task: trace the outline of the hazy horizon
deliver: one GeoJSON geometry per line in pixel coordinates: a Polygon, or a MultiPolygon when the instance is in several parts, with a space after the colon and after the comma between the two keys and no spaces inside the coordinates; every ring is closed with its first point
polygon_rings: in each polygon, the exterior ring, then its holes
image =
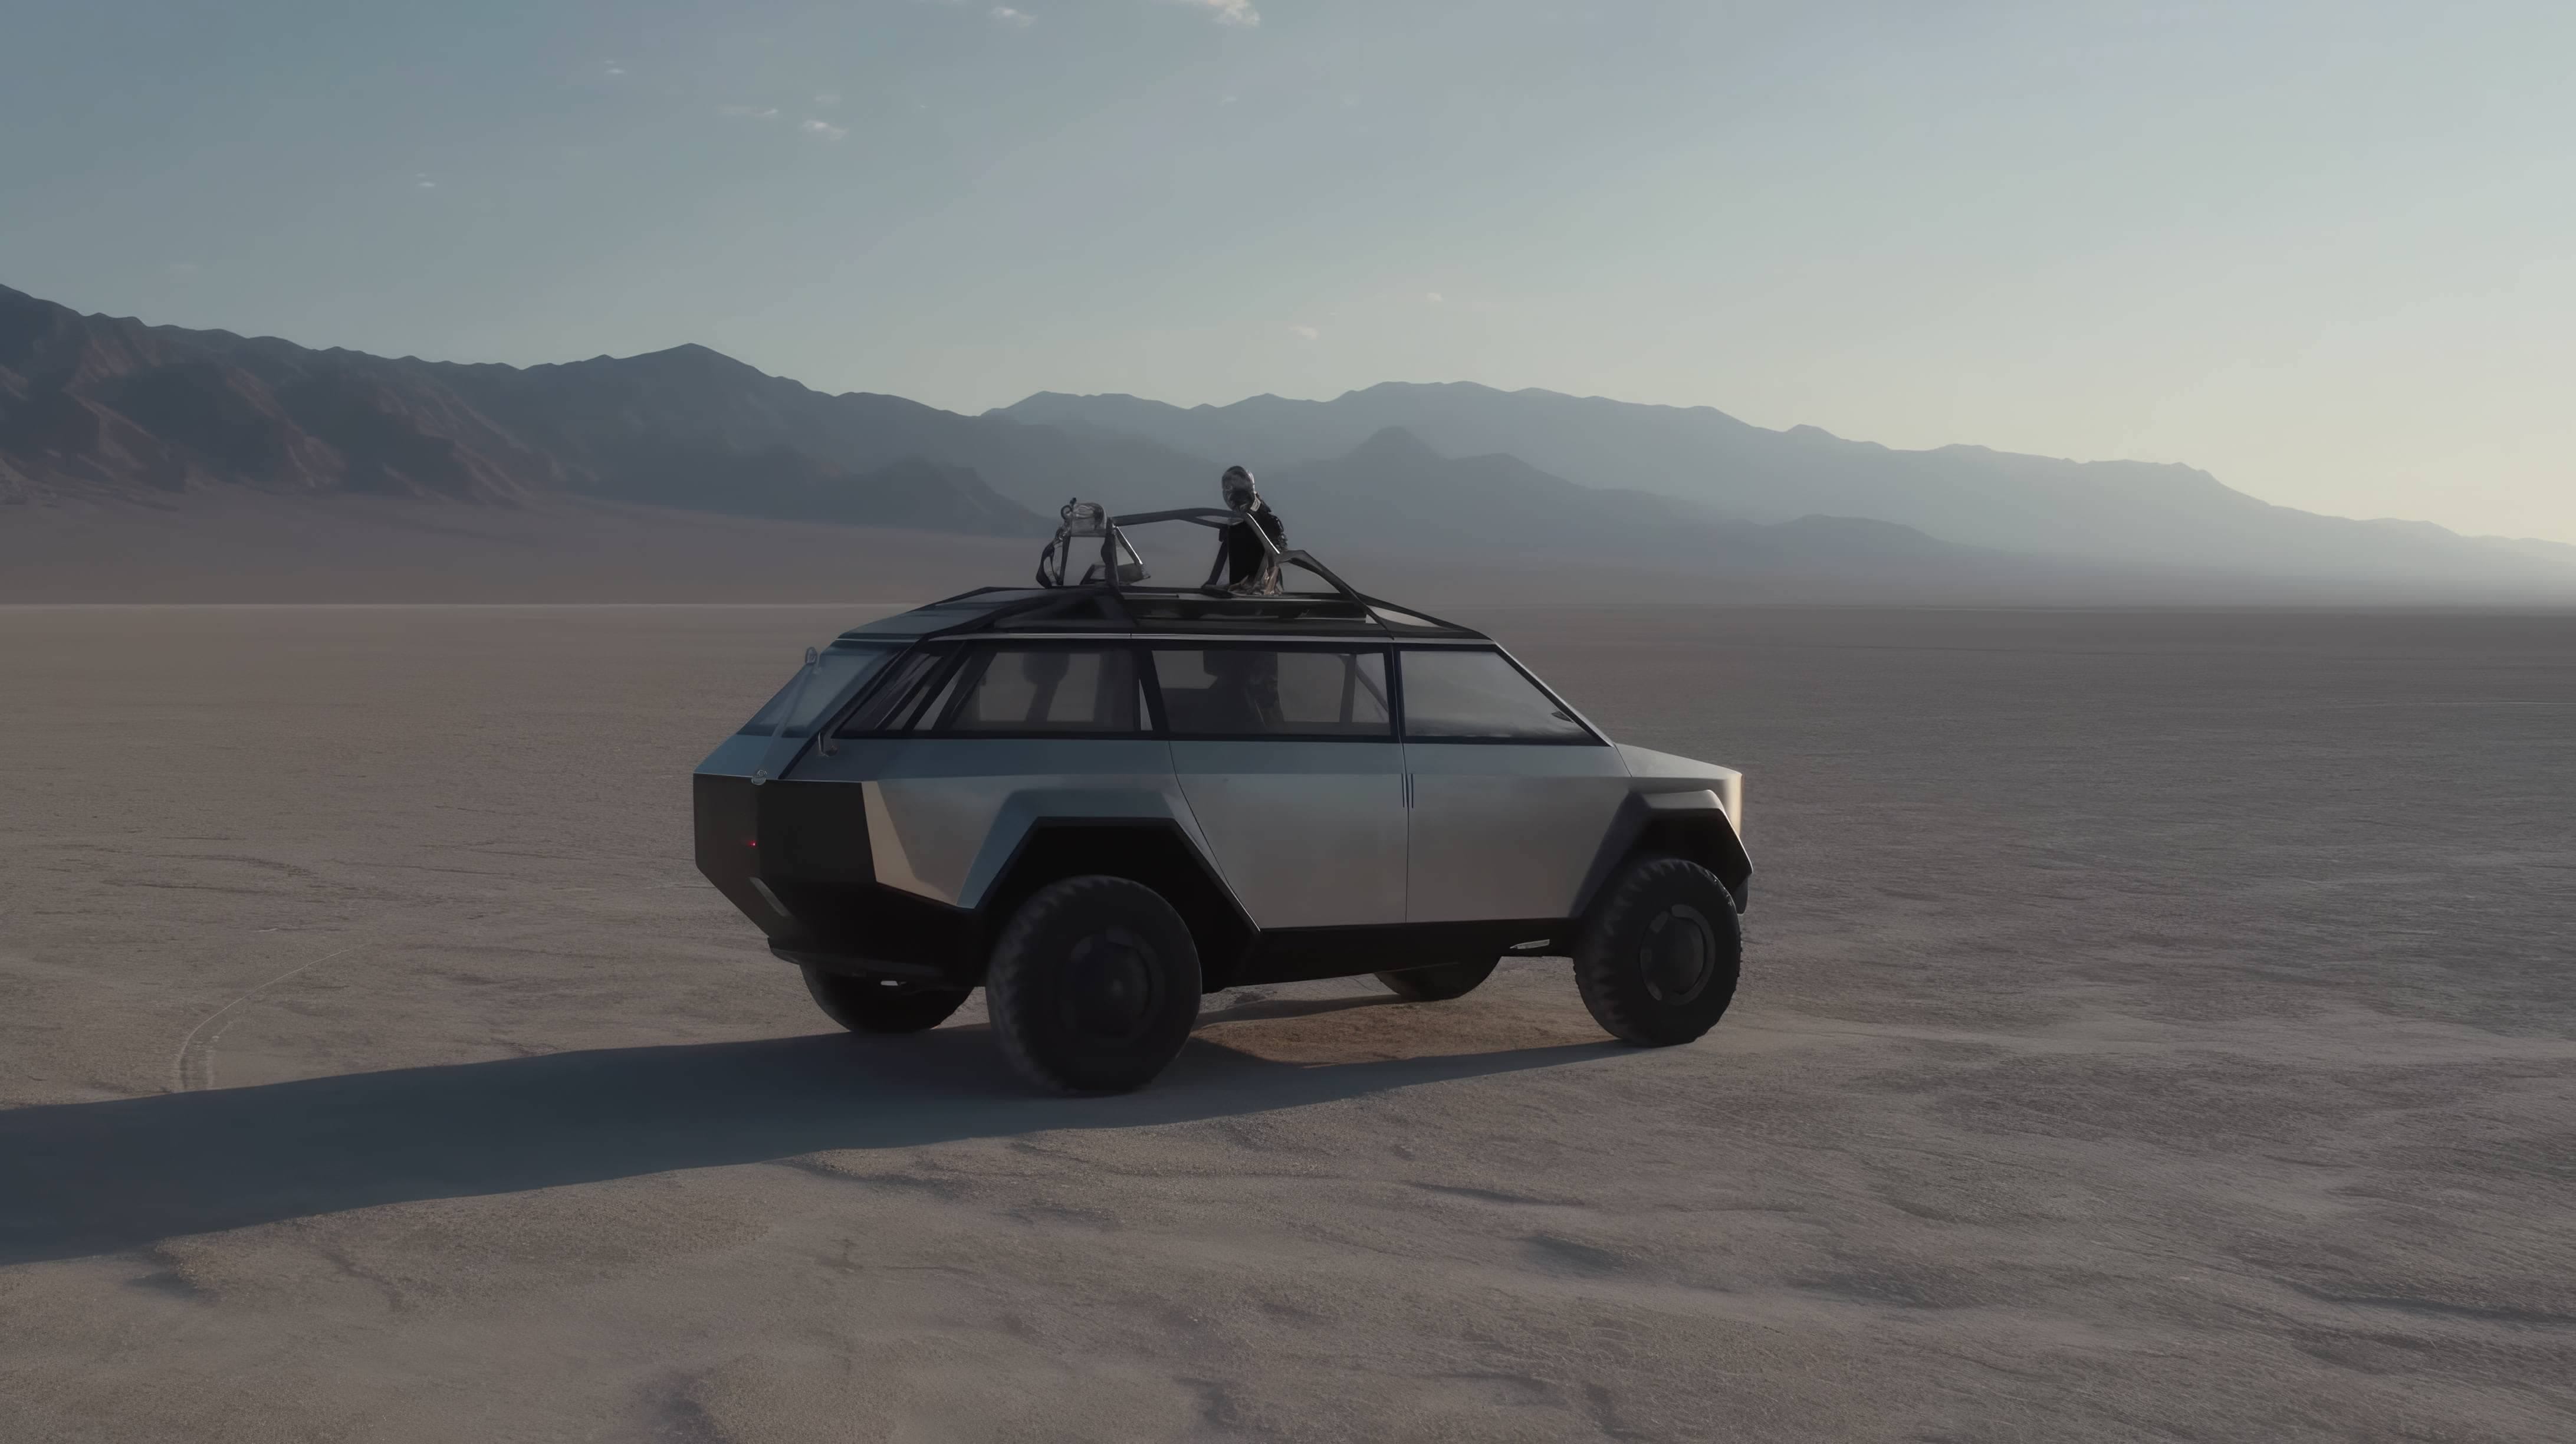
{"type": "Polygon", "coordinates": [[[526,364],[700,343],[822,390],[888,392],[971,414],[1046,389],[1216,405],[1263,393],[1319,400],[1388,380],[1457,381],[1692,407],[1915,450],[1959,443],[2048,456],[2185,462],[2261,499],[2335,515],[2426,519],[2468,533],[2576,541],[2576,160],[2548,136],[2576,132],[2576,100],[2556,72],[2576,25],[2562,8],[2498,1],[2427,13],[2396,5],[1841,7],[1098,0],[1086,4],[632,5],[539,13],[491,3],[358,15],[269,0],[215,14],[163,3],[106,11],[38,0],[0,68],[0,281],[76,309],[395,355],[526,364]]]}

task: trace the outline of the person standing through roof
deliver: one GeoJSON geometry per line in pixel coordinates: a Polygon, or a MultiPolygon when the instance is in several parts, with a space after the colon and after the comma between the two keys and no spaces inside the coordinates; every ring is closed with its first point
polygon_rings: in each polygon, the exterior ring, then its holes
{"type": "Polygon", "coordinates": [[[1245,518],[1221,529],[1219,560],[1231,590],[1271,594],[1280,590],[1276,567],[1270,563],[1270,551],[1252,529],[1256,526],[1268,536],[1272,548],[1285,548],[1284,523],[1259,493],[1253,475],[1242,465],[1233,465],[1222,474],[1220,487],[1225,506],[1245,518]]]}

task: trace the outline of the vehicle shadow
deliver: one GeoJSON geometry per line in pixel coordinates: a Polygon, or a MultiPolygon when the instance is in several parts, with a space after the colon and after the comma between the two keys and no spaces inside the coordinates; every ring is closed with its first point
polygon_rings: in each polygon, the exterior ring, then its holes
{"type": "Polygon", "coordinates": [[[1605,1042],[1537,1047],[1455,1056],[1311,1066],[1267,1061],[1204,1039],[1193,1039],[1164,1080],[1143,1094],[1097,1099],[1040,1098],[1014,1086],[984,1027],[951,1027],[912,1037],[805,1036],[714,1044],[637,1047],[344,1075],[238,1088],[0,1111],[0,1265],[122,1251],[174,1237],[390,1203],[500,1193],[840,1150],[887,1148],[1069,1128],[1131,1128],[1295,1107],[1432,1082],[1500,1074],[1601,1057],[1615,1050],[1605,1042]]]}
{"type": "Polygon", "coordinates": [[[1401,1005],[1408,1001],[1393,994],[1380,995],[1285,999],[1257,996],[1204,1012],[1199,1017],[1197,1026],[1223,1022],[1290,1019],[1358,1009],[1401,1005]]]}

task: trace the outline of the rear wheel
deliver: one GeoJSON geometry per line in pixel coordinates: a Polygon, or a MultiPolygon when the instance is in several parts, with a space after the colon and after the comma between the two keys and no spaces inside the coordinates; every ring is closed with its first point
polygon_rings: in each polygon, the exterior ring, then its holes
{"type": "Polygon", "coordinates": [[[1373,976],[1384,986],[1401,997],[1415,1001],[1439,1001],[1460,997],[1486,982],[1497,969],[1500,960],[1497,956],[1404,970],[1378,972],[1373,976]]]}
{"type": "Polygon", "coordinates": [[[987,1005],[1000,1046],[1018,1072],[1043,1088],[1066,1093],[1116,1093],[1137,1089],[1158,1075],[1183,1046],[1197,1017],[1201,994],[1200,963],[1188,928],[1168,902],[1144,884],[1111,876],[1084,876],[1053,883],[1032,895],[1015,911],[994,947],[986,977],[987,1005]]]}
{"type": "Polygon", "coordinates": [[[1574,955],[1579,992],[1596,1021],[1614,1036],[1633,1045],[1666,1046],[1694,1041],[1715,1025],[1731,1001],[1739,979],[1742,947],[1740,922],[1731,897],[1713,872],[1683,858],[1651,855],[1632,862],[1610,882],[1588,918],[1574,955]]]}
{"type": "Polygon", "coordinates": [[[945,988],[825,972],[809,966],[801,969],[811,997],[831,1019],[854,1032],[896,1034],[925,1031],[948,1019],[964,1002],[970,990],[945,988]]]}

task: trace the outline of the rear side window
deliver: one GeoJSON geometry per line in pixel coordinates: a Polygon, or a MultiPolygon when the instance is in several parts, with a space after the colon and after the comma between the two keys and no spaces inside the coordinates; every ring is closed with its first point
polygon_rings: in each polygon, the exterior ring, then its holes
{"type": "Polygon", "coordinates": [[[803,736],[810,732],[834,704],[878,671],[900,648],[899,644],[838,644],[819,653],[811,668],[802,668],[740,729],[745,734],[803,736]]]}
{"type": "Polygon", "coordinates": [[[1140,686],[1133,651],[1125,647],[1091,648],[1058,646],[1006,647],[973,647],[933,708],[923,714],[919,726],[948,734],[1035,734],[1114,735],[1141,732],[1140,686]]]}
{"type": "Polygon", "coordinates": [[[1408,649],[1401,656],[1406,737],[1414,740],[1548,743],[1596,741],[1590,732],[1500,653],[1476,648],[1408,649]]]}
{"type": "Polygon", "coordinates": [[[902,730],[912,725],[924,709],[926,684],[954,655],[946,650],[923,648],[914,650],[884,676],[881,682],[861,701],[835,735],[846,738],[902,730]]]}
{"type": "Polygon", "coordinates": [[[1168,729],[1174,736],[1207,738],[1282,737],[1391,741],[1392,728],[1383,651],[1363,649],[1212,646],[1154,649],[1152,656],[1168,729]]]}

